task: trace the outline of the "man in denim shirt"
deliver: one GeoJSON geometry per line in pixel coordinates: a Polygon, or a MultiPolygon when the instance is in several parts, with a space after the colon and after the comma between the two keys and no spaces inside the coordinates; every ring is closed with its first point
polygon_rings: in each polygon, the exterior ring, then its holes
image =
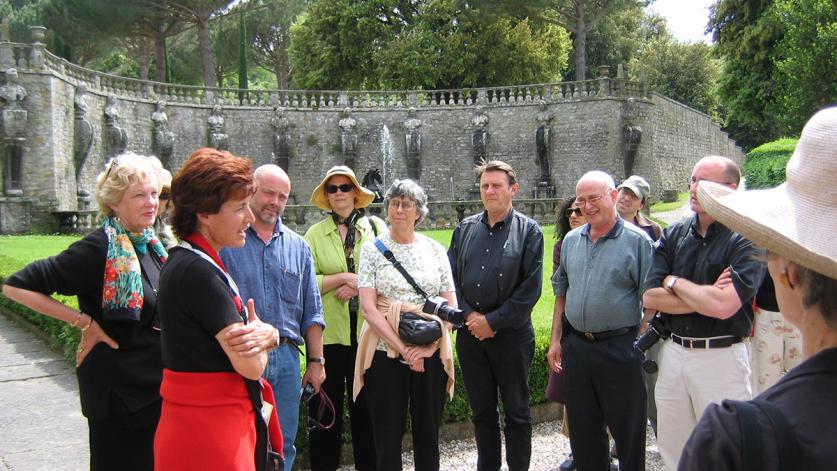
{"type": "Polygon", "coordinates": [[[583,175],[576,187],[577,204],[589,223],[569,232],[563,239],[560,265],[552,280],[556,297],[552,333],[547,358],[550,367],[557,372],[565,368],[565,399],[570,428],[570,442],[575,463],[580,470],[606,470],[609,462],[608,441],[605,426],[610,429],[616,444],[620,471],[641,471],[645,469],[646,392],[641,371],[642,356],[632,345],[639,329],[645,278],[651,267],[652,241],[645,232],[620,218],[616,211],[617,192],[612,178],[604,172],[594,171],[583,175]]]}
{"type": "Polygon", "coordinates": [[[325,378],[322,339],[324,325],[322,305],[310,249],[301,236],[283,226],[281,218],[290,193],[290,181],[287,174],[278,166],[270,164],[258,167],[254,172],[256,191],[249,204],[257,220],[246,231],[245,247],[224,249],[220,256],[239,288],[244,299],[252,298],[261,321],[272,326],[272,331],[265,335],[274,335],[276,348],[269,352],[269,361],[264,375],[273,388],[284,441],[285,471],[291,471],[296,453],[294,444],[298,425],[301,384],[310,383],[317,392],[325,378]],[[306,344],[308,365],[304,378],[300,378],[300,347],[306,344]]]}

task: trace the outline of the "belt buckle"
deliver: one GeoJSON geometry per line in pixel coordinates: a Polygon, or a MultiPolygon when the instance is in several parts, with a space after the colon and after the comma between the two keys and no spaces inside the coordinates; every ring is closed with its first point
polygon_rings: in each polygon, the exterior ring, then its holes
{"type": "Polygon", "coordinates": [[[587,340],[591,341],[595,341],[595,337],[594,337],[593,333],[589,332],[584,332],[584,336],[587,340]]]}

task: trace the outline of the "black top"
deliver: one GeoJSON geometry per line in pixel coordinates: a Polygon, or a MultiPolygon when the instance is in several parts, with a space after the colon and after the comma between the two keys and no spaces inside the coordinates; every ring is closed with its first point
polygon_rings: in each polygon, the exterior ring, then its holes
{"type": "MultiPolygon", "coordinates": [[[[791,370],[777,383],[756,398],[776,405],[786,418],[801,448],[802,460],[783,469],[814,471],[832,471],[837,469],[837,409],[837,347],[822,351],[791,370]]],[[[678,470],[706,470],[721,471],[746,469],[742,464],[742,434],[737,413],[718,404],[711,404],[706,409],[684,448],[678,470]]],[[[757,419],[761,434],[764,471],[778,471],[778,446],[775,433],[767,417],[760,412],[757,419]]]]}
{"type": "Polygon", "coordinates": [[[732,283],[743,305],[732,317],[723,320],[695,313],[679,315],[663,315],[669,329],[678,336],[703,338],[717,336],[749,336],[752,330],[753,314],[752,300],[764,276],[765,264],[762,260],[763,251],[755,248],[750,241],[717,222],[710,225],[704,238],[698,232],[698,214],[668,226],[655,246],[655,254],[652,267],[646,283],[646,289],[660,287],[668,274],[677,275],[700,285],[712,285],[726,267],[732,267],[732,283]]]}
{"type": "Polygon", "coordinates": [[[756,295],[756,306],[761,309],[774,312],[780,312],[775,293],[775,287],[773,283],[772,277],[765,273],[764,279],[756,295]]]}
{"type": "Polygon", "coordinates": [[[505,329],[516,329],[531,326],[531,312],[540,297],[542,284],[543,236],[538,224],[533,220],[512,209],[504,220],[490,227],[487,212],[471,216],[463,220],[454,231],[448,253],[453,275],[459,306],[466,314],[475,311],[485,314],[489,324],[494,331],[505,329]]]}
{"type": "Polygon", "coordinates": [[[136,411],[160,399],[159,388],[162,378],[162,365],[159,346],[160,336],[155,317],[157,299],[153,286],[157,283],[160,262],[150,249],[145,255],[137,253],[141,265],[144,299],[139,321],[104,321],[102,317],[102,297],[104,270],[107,251],[107,237],[102,229],[97,229],[56,256],[33,262],[6,280],[7,285],[51,295],[55,293],[77,296],[79,307],[83,312],[93,317],[105,332],[119,344],[119,349],[115,350],[101,342],[93,348],[77,371],[82,411],[85,416],[92,419],[107,418],[108,397],[111,392],[120,397],[131,411],[136,411]]]}
{"type": "Polygon", "coordinates": [[[165,367],[178,372],[235,372],[234,368],[215,336],[229,325],[243,321],[239,314],[223,275],[210,263],[188,249],[176,248],[171,249],[169,258],[161,273],[158,303],[163,334],[161,343],[163,363],[165,367]]]}

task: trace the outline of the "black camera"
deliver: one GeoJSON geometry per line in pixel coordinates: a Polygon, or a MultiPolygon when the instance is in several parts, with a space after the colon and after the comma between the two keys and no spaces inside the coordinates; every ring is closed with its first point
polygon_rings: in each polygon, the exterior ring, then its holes
{"type": "MultiPolygon", "coordinates": [[[[661,339],[667,339],[670,335],[670,331],[664,324],[661,314],[657,314],[648,322],[649,326],[643,334],[634,341],[633,347],[644,354],[661,339]]],[[[643,370],[648,374],[652,374],[658,372],[658,366],[656,362],[650,359],[646,359],[642,365],[643,370]]]]}
{"type": "Polygon", "coordinates": [[[312,398],[315,393],[314,386],[310,383],[306,383],[301,391],[301,402],[308,402],[312,398]]]}
{"type": "Polygon", "coordinates": [[[441,297],[438,296],[426,299],[422,309],[424,313],[436,315],[441,319],[450,323],[456,328],[461,328],[464,324],[464,315],[462,310],[450,306],[447,300],[441,297]]]}

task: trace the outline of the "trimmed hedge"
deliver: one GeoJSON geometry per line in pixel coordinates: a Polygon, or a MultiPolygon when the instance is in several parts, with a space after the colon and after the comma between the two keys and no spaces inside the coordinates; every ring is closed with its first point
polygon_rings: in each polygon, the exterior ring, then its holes
{"type": "Polygon", "coordinates": [[[750,151],[746,156],[744,167],[747,189],[753,189],[772,188],[783,183],[786,177],[785,172],[786,166],[796,146],[798,139],[790,138],[784,138],[763,144],[750,151]]]}

